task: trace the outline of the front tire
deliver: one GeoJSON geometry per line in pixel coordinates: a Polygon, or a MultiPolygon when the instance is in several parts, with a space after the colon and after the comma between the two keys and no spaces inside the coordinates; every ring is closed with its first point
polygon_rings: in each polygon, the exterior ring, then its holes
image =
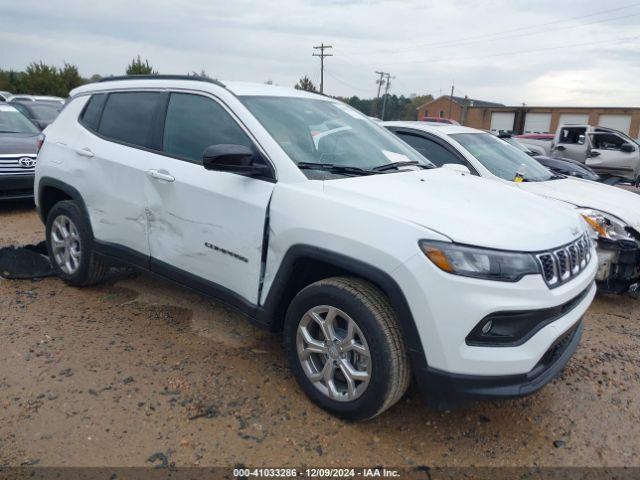
{"type": "Polygon", "coordinates": [[[57,275],[67,283],[76,286],[87,286],[101,282],[108,270],[108,266],[103,259],[93,251],[93,240],[88,220],[74,201],[66,200],[54,205],[48,215],[46,225],[46,242],[49,255],[53,267],[57,275]]]}
{"type": "Polygon", "coordinates": [[[299,292],[289,306],[284,324],[284,341],[287,358],[293,373],[301,387],[314,403],[333,414],[349,420],[363,420],[375,417],[396,403],[406,391],[410,381],[410,370],[406,349],[395,314],[384,293],[368,282],[355,278],[335,277],[316,282],[299,292]]]}

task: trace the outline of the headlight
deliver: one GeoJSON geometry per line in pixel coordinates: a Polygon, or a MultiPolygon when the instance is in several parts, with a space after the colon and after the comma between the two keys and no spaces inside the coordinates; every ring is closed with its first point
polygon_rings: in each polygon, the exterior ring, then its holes
{"type": "Polygon", "coordinates": [[[519,253],[463,246],[442,242],[424,240],[419,242],[419,246],[424,253],[437,267],[446,272],[458,275],[492,280],[514,282],[528,274],[539,274],[538,264],[532,255],[524,253],[519,253]]]}
{"type": "Polygon", "coordinates": [[[591,237],[595,239],[600,237],[612,240],[624,239],[628,239],[632,238],[626,229],[626,224],[621,220],[607,213],[592,209],[588,209],[580,208],[579,212],[590,228],[591,237]]]}

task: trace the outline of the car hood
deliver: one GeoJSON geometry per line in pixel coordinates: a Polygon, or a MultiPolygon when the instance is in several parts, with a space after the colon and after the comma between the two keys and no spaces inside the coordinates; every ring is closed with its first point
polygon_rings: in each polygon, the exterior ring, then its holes
{"type": "Polygon", "coordinates": [[[16,134],[0,133],[0,154],[36,154],[37,150],[36,142],[38,134],[16,134]]]}
{"type": "Polygon", "coordinates": [[[617,187],[574,178],[565,178],[567,179],[554,180],[543,182],[528,182],[520,184],[520,188],[545,197],[563,201],[577,206],[595,209],[608,213],[619,218],[640,232],[640,195],[617,187]]]}
{"type": "Polygon", "coordinates": [[[444,169],[427,170],[348,178],[323,182],[325,194],[349,204],[408,221],[447,236],[454,242],[491,248],[522,251],[538,251],[553,248],[568,243],[585,231],[585,224],[574,211],[555,202],[531,195],[512,186],[444,169]]]}

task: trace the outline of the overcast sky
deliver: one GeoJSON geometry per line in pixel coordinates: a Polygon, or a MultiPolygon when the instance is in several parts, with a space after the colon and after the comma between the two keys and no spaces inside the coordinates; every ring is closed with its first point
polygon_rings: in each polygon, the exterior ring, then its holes
{"type": "Polygon", "coordinates": [[[311,56],[313,46],[322,43],[333,45],[332,57],[326,59],[325,92],[334,95],[369,97],[376,95],[375,70],[387,71],[396,77],[390,91],[397,94],[446,94],[455,81],[456,94],[509,104],[526,104],[640,106],[640,2],[613,0],[603,1],[511,0],[183,0],[62,0],[0,0],[0,69],[23,69],[33,59],[61,66],[64,61],[78,65],[82,76],[122,74],[132,57],[140,53],[162,73],[184,73],[203,70],[222,80],[270,81],[291,87],[305,74],[319,84],[319,59],[311,56]]]}

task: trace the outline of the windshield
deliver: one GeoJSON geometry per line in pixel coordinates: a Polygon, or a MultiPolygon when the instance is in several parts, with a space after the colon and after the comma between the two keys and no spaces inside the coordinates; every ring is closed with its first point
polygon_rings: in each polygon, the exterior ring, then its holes
{"type": "Polygon", "coordinates": [[[429,162],[407,145],[385,129],[373,123],[365,116],[345,104],[319,99],[253,96],[246,96],[241,99],[247,107],[294,162],[301,167],[311,164],[328,164],[340,167],[353,167],[369,171],[374,168],[397,162],[407,162],[431,166],[429,162]]]}
{"type": "Polygon", "coordinates": [[[516,174],[520,173],[525,181],[545,181],[554,178],[552,173],[527,154],[492,135],[487,133],[464,133],[449,135],[472,154],[479,162],[493,174],[505,180],[514,181],[516,174]]]}
{"type": "Polygon", "coordinates": [[[0,133],[15,133],[34,134],[38,134],[39,130],[23,115],[12,107],[8,107],[0,106],[0,133]]]}
{"type": "Polygon", "coordinates": [[[530,154],[531,150],[528,148],[518,140],[512,137],[506,137],[501,139],[516,148],[526,153],[530,154]]]}

